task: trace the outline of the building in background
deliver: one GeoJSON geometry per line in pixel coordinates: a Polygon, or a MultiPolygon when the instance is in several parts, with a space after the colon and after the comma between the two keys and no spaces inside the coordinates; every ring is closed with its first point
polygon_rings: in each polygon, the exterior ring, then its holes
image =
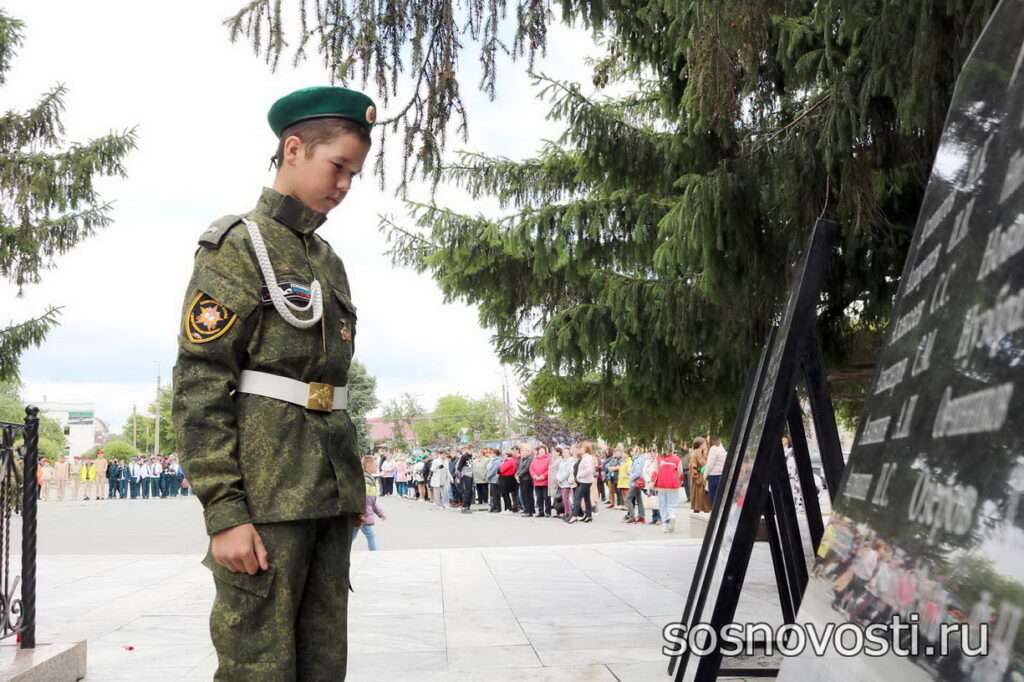
{"type": "MultiPolygon", "coordinates": [[[[394,444],[394,424],[383,418],[367,418],[367,422],[369,429],[369,437],[372,443],[377,447],[391,448],[394,444]]],[[[403,422],[402,427],[402,433],[407,444],[412,446],[416,440],[415,434],[409,424],[403,422]]]]}
{"type": "Polygon", "coordinates": [[[55,420],[63,427],[66,440],[67,454],[72,457],[83,455],[95,446],[104,442],[109,434],[109,429],[106,423],[95,417],[94,404],[90,403],[71,403],[43,402],[38,404],[41,414],[55,420]]]}

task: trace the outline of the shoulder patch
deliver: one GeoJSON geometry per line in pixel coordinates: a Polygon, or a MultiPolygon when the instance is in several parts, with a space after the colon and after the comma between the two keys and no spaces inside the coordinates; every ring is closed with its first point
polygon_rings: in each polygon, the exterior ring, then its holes
{"type": "Polygon", "coordinates": [[[226,233],[234,226],[242,221],[241,216],[231,214],[223,217],[212,223],[208,229],[199,237],[199,244],[212,248],[219,248],[220,245],[226,233]]]}
{"type": "Polygon", "coordinates": [[[204,344],[215,340],[225,335],[234,326],[238,316],[225,306],[203,292],[198,292],[187,308],[183,322],[184,334],[189,341],[196,344],[204,344]]]}

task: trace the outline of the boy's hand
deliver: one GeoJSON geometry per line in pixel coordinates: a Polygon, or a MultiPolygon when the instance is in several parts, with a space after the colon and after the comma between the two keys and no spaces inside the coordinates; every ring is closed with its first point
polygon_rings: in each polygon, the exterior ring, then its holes
{"type": "Polygon", "coordinates": [[[386,520],[388,518],[382,513],[377,515],[380,516],[378,517],[382,520],[386,520]]]}
{"type": "Polygon", "coordinates": [[[254,575],[261,570],[267,570],[269,566],[267,552],[259,534],[252,523],[247,523],[220,532],[211,537],[211,554],[216,562],[233,572],[254,575]]]}

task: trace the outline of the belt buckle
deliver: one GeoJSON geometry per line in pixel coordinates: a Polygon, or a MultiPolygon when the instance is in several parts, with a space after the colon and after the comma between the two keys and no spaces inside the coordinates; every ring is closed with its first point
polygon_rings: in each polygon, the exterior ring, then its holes
{"type": "Polygon", "coordinates": [[[333,408],[334,394],[334,386],[329,384],[310,382],[306,406],[308,410],[324,412],[331,412],[333,408]]]}

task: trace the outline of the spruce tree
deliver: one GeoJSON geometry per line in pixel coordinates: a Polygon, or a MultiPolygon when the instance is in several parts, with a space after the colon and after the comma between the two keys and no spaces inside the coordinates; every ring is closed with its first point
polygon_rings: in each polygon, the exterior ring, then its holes
{"type": "MultiPolygon", "coordinates": [[[[42,271],[52,266],[54,257],[63,254],[110,222],[111,204],[103,202],[94,189],[94,178],[105,175],[124,175],[123,160],[136,144],[134,129],[118,134],[112,133],[83,144],[67,144],[62,138],[64,131],[61,121],[67,89],[61,84],[47,91],[35,106],[24,112],[8,111],[0,116],[0,276],[19,287],[40,282],[42,271]]],[[[0,325],[0,381],[17,378],[20,355],[30,347],[40,345],[48,332],[57,324],[60,308],[48,307],[33,318],[0,325]]],[[[23,35],[23,23],[0,10],[0,86],[4,85],[23,35]]]]}
{"type": "MultiPolygon", "coordinates": [[[[530,398],[535,407],[560,406],[566,418],[591,417],[615,433],[657,438],[691,429],[720,431],[731,417],[745,373],[778,315],[790,272],[816,218],[824,215],[844,226],[819,312],[824,346],[848,412],[855,413],[870,374],[871,349],[886,325],[956,77],[997,0],[640,0],[561,0],[561,19],[592,31],[608,49],[592,73],[595,87],[628,84],[629,97],[588,96],[580,85],[537,78],[566,134],[533,159],[503,159],[467,153],[447,165],[442,158],[449,119],[466,124],[458,93],[461,25],[490,50],[505,19],[517,45],[545,50],[546,25],[554,18],[550,2],[520,0],[507,21],[504,1],[373,3],[317,0],[308,14],[305,0],[255,0],[229,21],[233,38],[243,32],[273,64],[285,49],[281,6],[303,7],[302,32],[293,56],[300,61],[313,43],[332,77],[369,81],[395,95],[400,75],[412,76],[416,93],[383,128],[394,133],[400,121],[411,120],[401,153],[407,162],[435,179],[462,187],[472,198],[497,198],[503,215],[462,214],[431,202],[411,204],[418,230],[384,219],[396,261],[432,274],[449,299],[476,304],[503,360],[516,364],[531,381],[530,398]],[[413,69],[404,70],[410,47],[413,69]]],[[[495,93],[493,62],[485,61],[485,81],[495,93]]]]}
{"type": "Polygon", "coordinates": [[[401,132],[402,174],[396,189],[403,195],[412,176],[437,179],[443,152],[448,143],[449,124],[455,125],[455,133],[465,141],[468,130],[468,116],[463,96],[463,53],[472,41],[483,72],[477,87],[494,100],[497,90],[497,67],[500,54],[523,60],[531,67],[537,54],[544,54],[551,15],[548,3],[541,0],[517,0],[514,4],[514,26],[510,35],[502,35],[502,27],[511,20],[507,0],[391,0],[382,3],[359,0],[250,0],[225,22],[232,43],[244,36],[258,55],[262,55],[272,70],[276,69],[282,56],[290,53],[293,65],[305,60],[314,49],[332,83],[357,84],[364,88],[371,82],[387,115],[376,126],[381,133],[375,167],[382,189],[385,183],[384,160],[389,136],[401,132]],[[287,33],[293,18],[298,22],[297,36],[287,33]]]}
{"type": "Polygon", "coordinates": [[[691,0],[678,3],[563,3],[563,11],[606,36],[609,53],[593,72],[596,86],[625,82],[638,84],[628,97],[587,96],[579,85],[537,77],[553,118],[565,124],[565,135],[533,159],[515,160],[466,153],[442,170],[442,181],[459,186],[475,199],[497,198],[503,215],[462,214],[431,202],[412,204],[417,231],[384,218],[396,261],[430,273],[449,297],[476,305],[502,359],[519,365],[532,380],[529,395],[535,406],[559,405],[568,417],[591,419],[609,436],[665,437],[671,433],[721,431],[732,417],[744,376],[778,314],[792,269],[818,216],[839,220],[843,228],[819,311],[822,340],[832,368],[845,379],[834,387],[855,413],[870,375],[870,363],[852,361],[871,352],[886,324],[957,74],[995,2],[870,0],[744,2],[691,0]]]}

